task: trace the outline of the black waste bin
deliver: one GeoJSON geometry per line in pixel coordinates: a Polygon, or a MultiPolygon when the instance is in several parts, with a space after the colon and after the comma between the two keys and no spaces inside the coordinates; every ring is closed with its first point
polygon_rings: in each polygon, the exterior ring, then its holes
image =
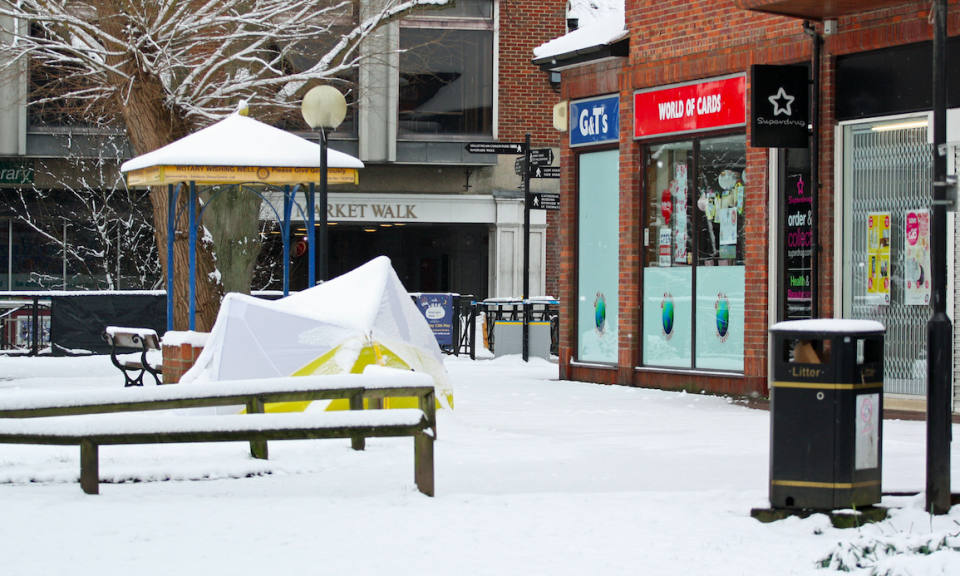
{"type": "Polygon", "coordinates": [[[772,508],[794,508],[827,510],[846,509],[879,503],[881,498],[883,370],[884,325],[874,321],[818,319],[782,322],[772,326],[773,377],[770,383],[771,407],[771,439],[770,500],[772,508]]]}

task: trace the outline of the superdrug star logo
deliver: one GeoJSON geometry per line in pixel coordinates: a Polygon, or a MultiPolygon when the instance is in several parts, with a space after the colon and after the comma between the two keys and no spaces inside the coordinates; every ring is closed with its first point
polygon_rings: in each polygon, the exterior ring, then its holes
{"type": "Polygon", "coordinates": [[[777,94],[769,97],[768,99],[774,107],[774,116],[777,116],[781,114],[788,116],[792,116],[792,104],[796,98],[787,94],[783,87],[780,87],[777,94]]]}

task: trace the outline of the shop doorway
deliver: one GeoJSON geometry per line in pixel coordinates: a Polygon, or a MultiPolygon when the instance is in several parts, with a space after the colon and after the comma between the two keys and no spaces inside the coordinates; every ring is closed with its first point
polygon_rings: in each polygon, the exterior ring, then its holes
{"type": "MultiPolygon", "coordinates": [[[[356,224],[330,223],[328,228],[329,248],[328,269],[331,277],[339,276],[381,255],[388,256],[405,287],[409,292],[453,292],[473,295],[479,299],[486,298],[489,234],[487,224],[446,225],[442,224],[356,224]]],[[[306,289],[307,256],[294,256],[291,271],[291,290],[306,289]]]]}
{"type": "Polygon", "coordinates": [[[843,317],[876,320],[886,327],[884,367],[885,393],[926,395],[927,347],[927,323],[930,317],[929,210],[931,205],[932,151],[928,141],[925,117],[903,120],[871,122],[844,126],[843,304],[843,317]]]}

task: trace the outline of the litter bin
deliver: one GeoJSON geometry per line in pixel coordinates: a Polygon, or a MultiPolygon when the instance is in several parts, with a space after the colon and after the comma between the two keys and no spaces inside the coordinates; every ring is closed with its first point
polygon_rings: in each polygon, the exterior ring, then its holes
{"type": "Polygon", "coordinates": [[[884,326],[877,321],[817,319],[783,322],[772,325],[773,377],[770,383],[771,407],[771,443],[770,500],[772,508],[793,508],[831,510],[879,504],[881,497],[883,366],[884,326]]]}

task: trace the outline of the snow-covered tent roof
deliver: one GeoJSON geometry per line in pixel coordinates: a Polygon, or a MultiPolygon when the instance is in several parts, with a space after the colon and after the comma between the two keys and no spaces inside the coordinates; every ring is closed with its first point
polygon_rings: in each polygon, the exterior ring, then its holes
{"type": "Polygon", "coordinates": [[[382,364],[429,373],[434,380],[438,399],[452,405],[452,391],[437,341],[425,319],[406,291],[396,274],[389,258],[381,256],[342,276],[279,300],[269,301],[236,293],[227,293],[203,351],[192,368],[181,378],[181,383],[325,374],[357,371],[366,359],[374,358],[374,354],[364,355],[364,349],[374,347],[378,363],[389,354],[394,360],[382,364]]]}
{"type": "Polygon", "coordinates": [[[567,19],[576,18],[579,22],[578,28],[562,36],[549,41],[534,49],[534,64],[540,65],[550,63],[555,64],[579,55],[597,52],[599,48],[617,43],[629,35],[625,25],[624,0],[569,0],[567,12],[567,19]]]}
{"type": "MultiPolygon", "coordinates": [[[[164,184],[172,181],[225,182],[251,181],[278,184],[318,181],[320,146],[304,138],[234,112],[223,120],[154,151],[127,161],[121,167],[121,172],[128,173],[128,185],[147,185],[164,184]]],[[[356,182],[356,170],[365,167],[360,160],[344,153],[327,148],[328,181],[332,183],[356,182]]]]}

